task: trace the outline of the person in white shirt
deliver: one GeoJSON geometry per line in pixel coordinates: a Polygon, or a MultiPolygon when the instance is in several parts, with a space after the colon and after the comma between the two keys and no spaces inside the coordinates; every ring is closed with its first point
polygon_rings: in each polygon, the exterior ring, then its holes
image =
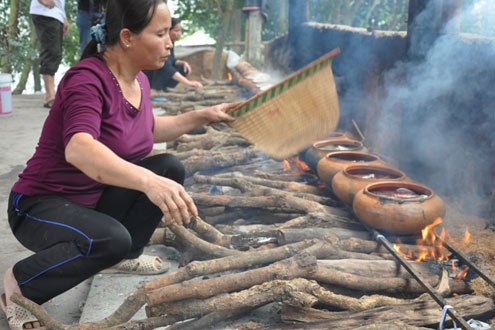
{"type": "Polygon", "coordinates": [[[63,35],[68,33],[69,27],[65,11],[65,0],[31,0],[30,11],[31,16],[39,42],[40,72],[42,76],[45,88],[44,107],[51,108],[55,97],[55,81],[54,77],[62,60],[63,46],[62,48],[63,35]]]}

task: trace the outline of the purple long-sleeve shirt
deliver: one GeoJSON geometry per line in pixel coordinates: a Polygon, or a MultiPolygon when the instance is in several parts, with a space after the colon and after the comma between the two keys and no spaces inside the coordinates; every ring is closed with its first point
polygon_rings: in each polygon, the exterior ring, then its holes
{"type": "Polygon", "coordinates": [[[137,162],[149,154],[153,146],[153,130],[154,120],[150,98],[150,88],[148,80],[141,71],[136,78],[141,86],[142,96],[139,110],[127,102],[116,79],[102,59],[97,57],[90,57],[79,62],[67,72],[59,84],[55,101],[44,124],[40,138],[34,154],[14,185],[13,191],[29,196],[48,195],[56,195],[63,196],[76,203],[87,206],[95,206],[101,195],[105,185],[95,181],[67,162],[64,153],[66,145],[75,133],[86,132],[105,145],[122,158],[131,162],[137,162]]]}

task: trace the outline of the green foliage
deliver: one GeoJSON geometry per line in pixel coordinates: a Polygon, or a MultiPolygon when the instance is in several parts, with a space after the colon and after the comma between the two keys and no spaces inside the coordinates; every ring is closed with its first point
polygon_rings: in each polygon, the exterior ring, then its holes
{"type": "Polygon", "coordinates": [[[339,24],[357,27],[383,30],[404,31],[407,29],[407,11],[409,0],[334,0],[330,1],[326,0],[309,0],[311,20],[324,23],[339,24]]]}
{"type": "MultiPolygon", "coordinates": [[[[7,41],[6,36],[8,25],[8,20],[10,12],[10,1],[0,1],[0,58],[7,55],[12,65],[11,70],[13,74],[19,73],[22,69],[24,63],[31,61],[39,56],[38,48],[33,46],[33,38],[35,36],[29,12],[30,0],[19,0],[18,35],[16,39],[9,41],[12,48],[11,53],[6,53],[7,47],[7,41]]],[[[64,37],[64,54],[62,62],[66,65],[73,65],[79,58],[78,48],[79,42],[78,32],[75,20],[77,13],[77,5],[76,1],[66,0],[66,9],[71,25],[69,34],[64,37]]]]}

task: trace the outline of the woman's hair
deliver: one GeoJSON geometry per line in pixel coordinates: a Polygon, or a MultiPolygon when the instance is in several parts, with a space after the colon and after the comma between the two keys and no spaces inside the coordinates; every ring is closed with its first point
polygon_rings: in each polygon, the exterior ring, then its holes
{"type": "Polygon", "coordinates": [[[92,27],[92,38],[84,50],[81,59],[96,55],[107,47],[119,43],[120,39],[120,31],[125,28],[136,34],[140,33],[150,22],[158,5],[167,1],[163,0],[106,0],[105,16],[103,22],[96,26],[92,27]]]}
{"type": "Polygon", "coordinates": [[[181,22],[181,19],[177,17],[172,17],[171,22],[171,29],[172,29],[178,24],[181,22]]]}

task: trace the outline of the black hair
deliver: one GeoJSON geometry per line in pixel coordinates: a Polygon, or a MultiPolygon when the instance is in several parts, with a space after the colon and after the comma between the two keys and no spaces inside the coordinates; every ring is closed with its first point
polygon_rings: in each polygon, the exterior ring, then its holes
{"type": "MultiPolygon", "coordinates": [[[[164,0],[106,0],[106,5],[104,23],[104,28],[106,33],[105,44],[106,47],[117,44],[120,40],[120,31],[125,28],[136,34],[140,33],[150,22],[158,5],[167,2],[164,0]]],[[[99,54],[96,40],[93,37],[84,50],[81,59],[92,56],[99,54]]]]}
{"type": "Polygon", "coordinates": [[[171,22],[171,29],[172,29],[178,24],[181,22],[181,19],[177,17],[172,17],[171,22]]]}

